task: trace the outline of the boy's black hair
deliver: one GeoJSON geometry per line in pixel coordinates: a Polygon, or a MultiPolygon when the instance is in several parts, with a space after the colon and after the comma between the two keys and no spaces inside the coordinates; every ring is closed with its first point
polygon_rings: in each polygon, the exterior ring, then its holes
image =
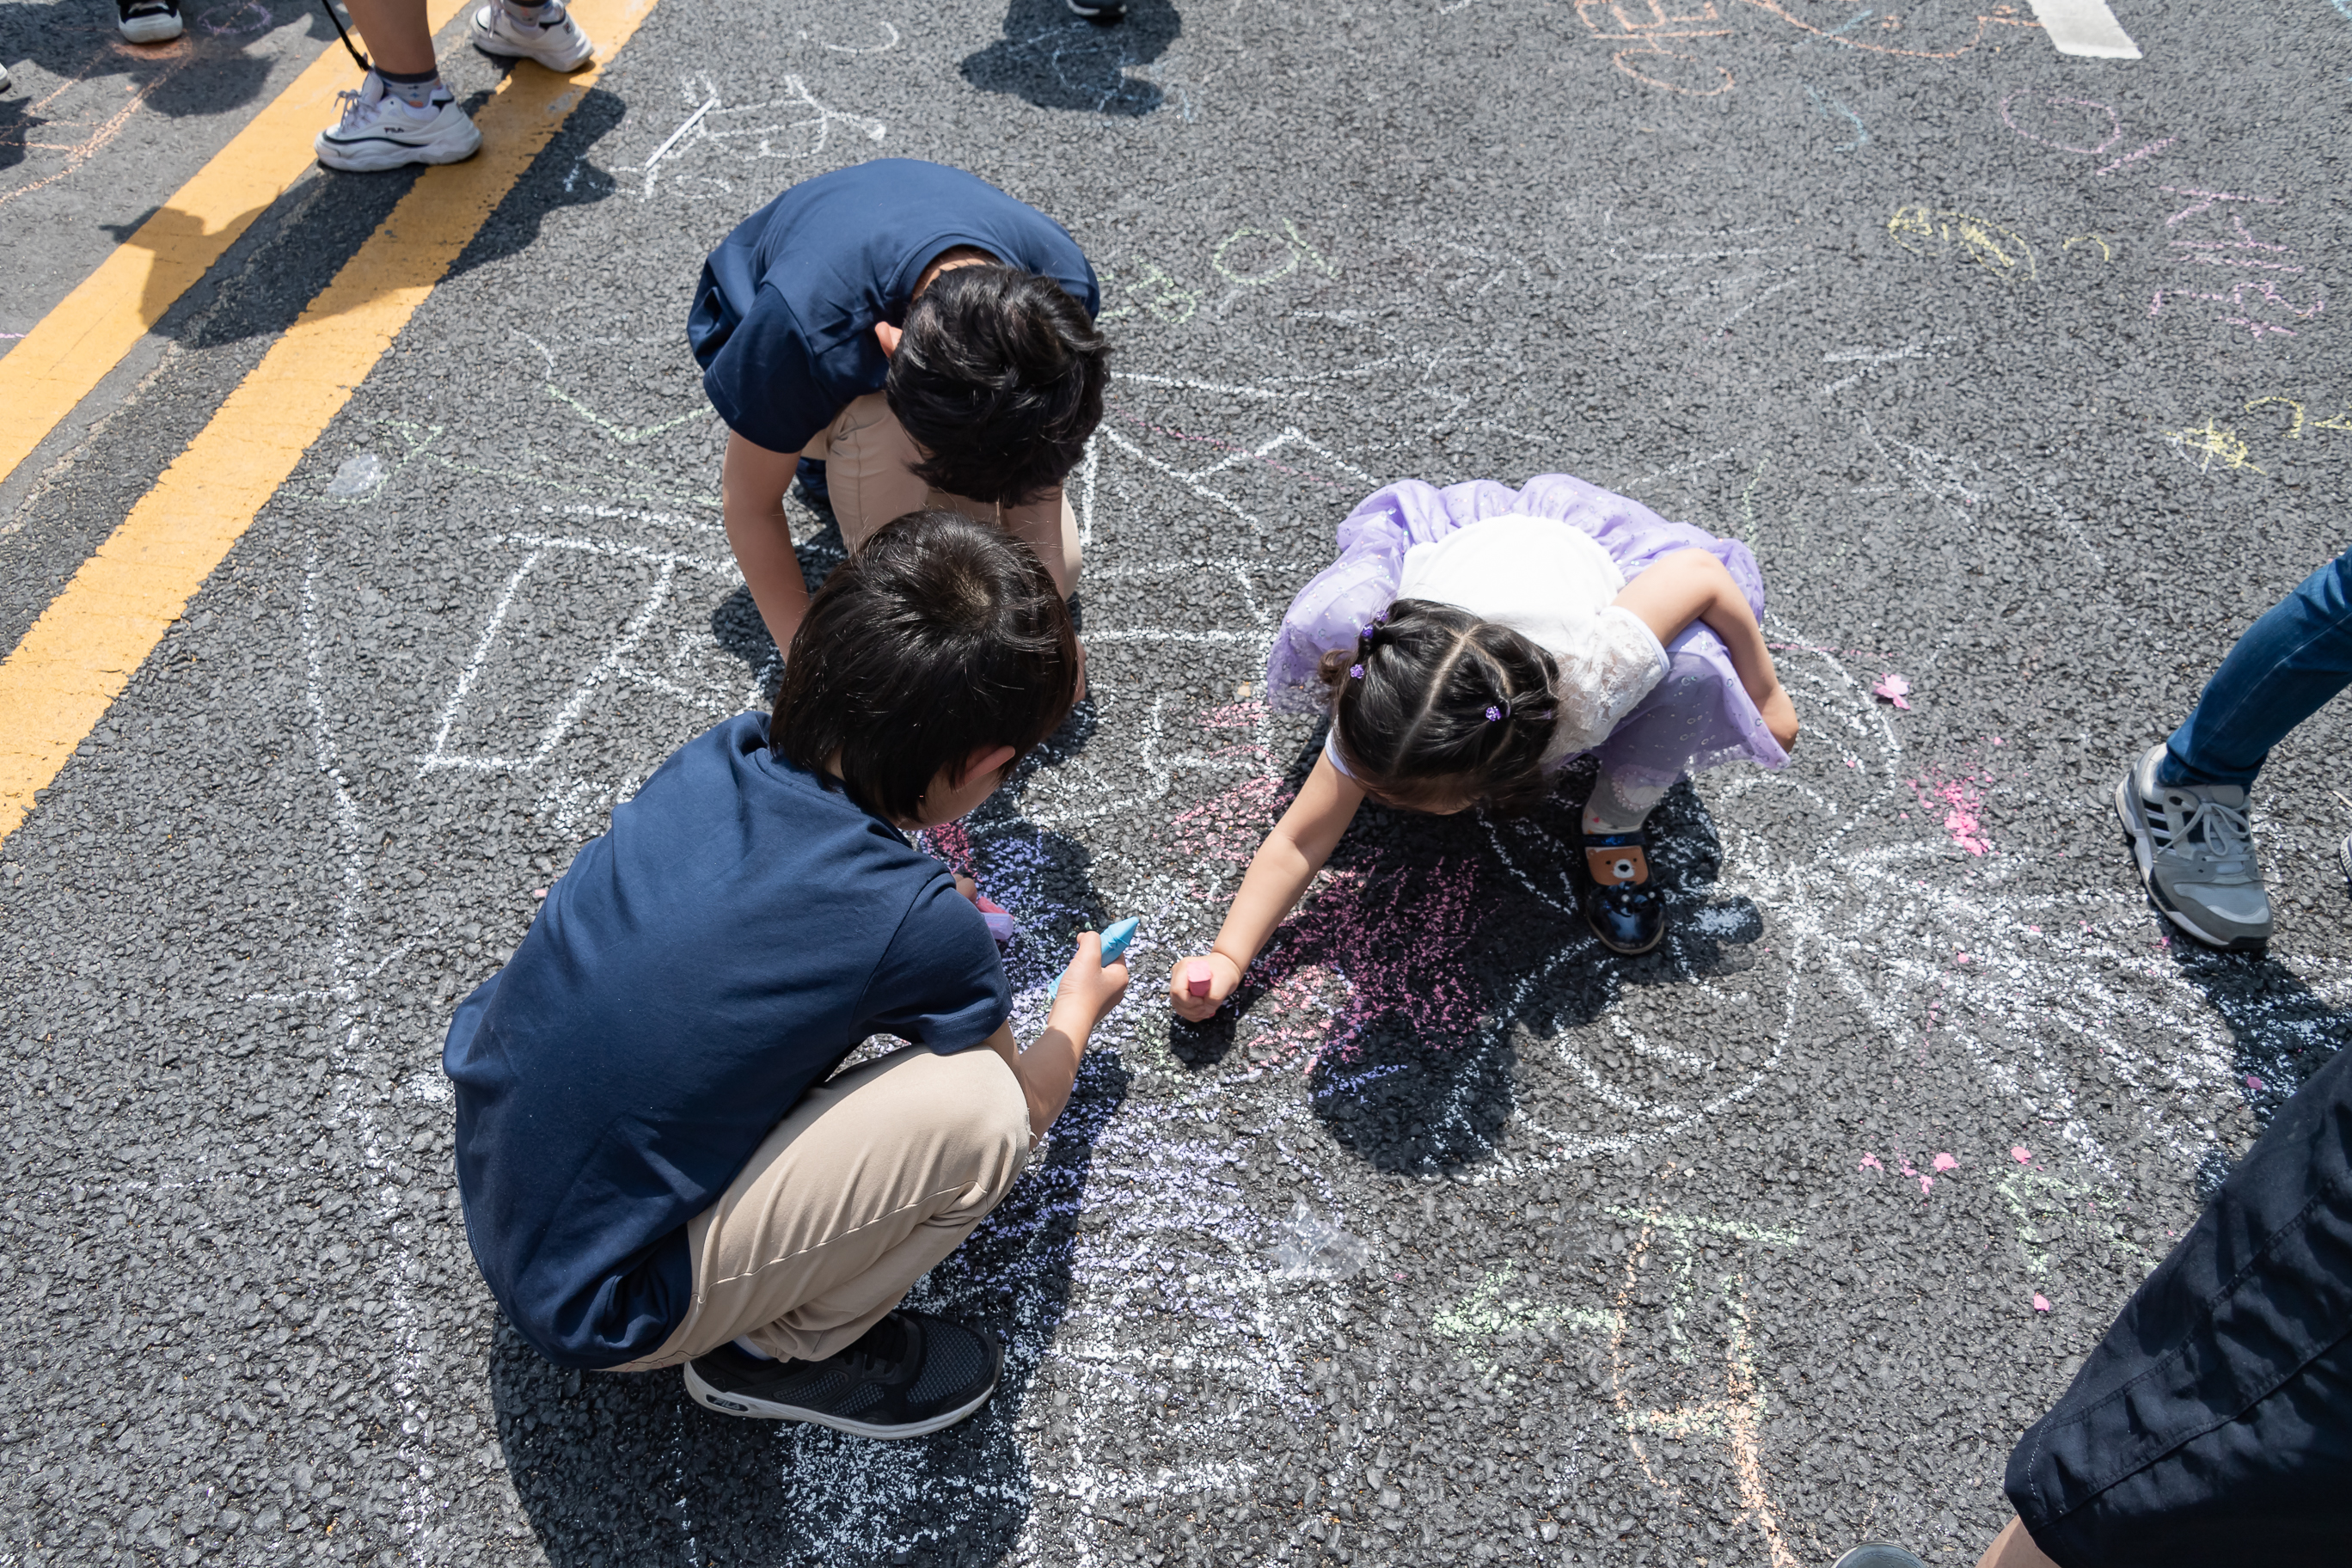
{"type": "Polygon", "coordinates": [[[792,763],[822,776],[834,758],[847,795],[863,807],[894,822],[919,819],[922,798],[942,769],[960,768],[974,752],[1007,744],[1024,756],[1057,727],[1075,702],[1080,666],[1077,641],[1067,608],[1036,553],[1001,528],[950,511],[925,509],[891,521],[834,572],[813,599],[791,645],[770,731],[770,747],[792,763]]]}
{"type": "Polygon", "coordinates": [[[890,409],[928,458],[913,472],[940,491],[1004,506],[1023,505],[1066,478],[1102,416],[1109,347],[1079,304],[1056,281],[1010,266],[987,264],[951,268],[938,275],[908,308],[900,342],[890,358],[885,389],[890,409]]]}
{"type": "Polygon", "coordinates": [[[1318,670],[1331,695],[1334,732],[1339,752],[1360,785],[1389,803],[1410,807],[1475,801],[1503,816],[1531,811],[1550,791],[1540,758],[1556,728],[1551,656],[1524,635],[1452,605],[1402,598],[1360,636],[1355,649],[1326,653],[1318,670]]]}

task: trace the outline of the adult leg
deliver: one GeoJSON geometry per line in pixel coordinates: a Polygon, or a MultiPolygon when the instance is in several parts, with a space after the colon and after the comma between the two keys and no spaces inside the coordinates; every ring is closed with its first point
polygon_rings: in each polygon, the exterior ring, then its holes
{"type": "Polygon", "coordinates": [[[2170,736],[2156,778],[2164,785],[2251,785],[2274,744],[2352,681],[2352,549],[2318,569],[2249,628],[2212,676],[2194,710],[2170,736]]]}
{"type": "Polygon", "coordinates": [[[339,124],[322,131],[313,142],[319,160],[329,167],[353,172],[379,171],[415,163],[448,163],[470,157],[480,146],[479,133],[439,79],[424,0],[346,0],[373,62],[359,89],[343,95],[346,106],[339,124]]]}
{"type": "Polygon", "coordinates": [[[2189,1232],[2136,1292],[2053,1411],[2026,1432],[2008,1463],[2004,1489],[2038,1549],[2064,1568],[2190,1568],[2221,1562],[2261,1563],[2267,1568],[2340,1563],[2352,1529],[2352,1051],[2324,1065],[2290,1100],[2189,1232]]]}
{"type": "Polygon", "coordinates": [[[955,1248],[1003,1197],[1026,1163],[1030,1135],[1022,1089],[1001,1058],[983,1048],[944,1057],[912,1046],[837,1076],[810,1091],[772,1131],[719,1201],[688,1226],[696,1298],[688,1318],[658,1351],[629,1370],[677,1364],[739,1339],[774,1357],[818,1362],[853,1343],[894,1308],[918,1279],[955,1248]]]}

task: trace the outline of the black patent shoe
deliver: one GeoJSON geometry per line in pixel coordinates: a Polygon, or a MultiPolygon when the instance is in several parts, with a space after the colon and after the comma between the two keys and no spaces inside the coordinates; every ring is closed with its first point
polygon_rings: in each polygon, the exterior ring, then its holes
{"type": "Polygon", "coordinates": [[[1665,928],[1665,904],[1663,893],[1650,884],[1645,830],[1637,829],[1629,833],[1581,834],[1589,875],[1580,897],[1587,921],[1601,943],[1614,952],[1630,956],[1649,952],[1662,942],[1665,928]]]}
{"type": "Polygon", "coordinates": [[[823,1361],[761,1360],[729,1343],[691,1360],[684,1371],[689,1394],[705,1407],[739,1416],[809,1423],[873,1438],[904,1438],[932,1433],[965,1419],[988,1400],[1001,1377],[1004,1351],[993,1333],[904,1309],[891,1311],[849,1348],[823,1361]]]}

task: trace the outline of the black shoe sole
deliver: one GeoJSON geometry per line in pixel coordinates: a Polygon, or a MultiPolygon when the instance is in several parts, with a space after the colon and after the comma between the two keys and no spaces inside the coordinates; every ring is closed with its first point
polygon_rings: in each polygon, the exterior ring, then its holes
{"type": "Polygon", "coordinates": [[[691,1398],[708,1409],[742,1418],[779,1420],[818,1425],[857,1436],[882,1440],[910,1438],[937,1432],[968,1418],[992,1397],[997,1385],[994,1380],[977,1396],[961,1407],[913,1424],[884,1426],[860,1422],[823,1412],[716,1390],[700,1377],[689,1362],[684,1369],[684,1381],[691,1398]]]}

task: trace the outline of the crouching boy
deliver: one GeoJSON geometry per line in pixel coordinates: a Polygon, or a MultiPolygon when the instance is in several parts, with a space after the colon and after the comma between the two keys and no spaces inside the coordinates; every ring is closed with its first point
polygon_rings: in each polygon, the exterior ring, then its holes
{"type": "Polygon", "coordinates": [[[559,1365],[627,1371],[679,1365],[697,1401],[732,1415],[813,1422],[877,1438],[930,1433],[971,1415],[994,1389],[1003,1352],[993,1332],[898,1308],[902,1296],[1001,1201],[1066,1101],[1090,1032],[1125,991],[1126,966],[1101,964],[1098,937],[1082,934],[1044,1031],[1024,1051],[1010,1032],[1008,981],[982,917],[941,865],[910,846],[906,832],[962,817],[1058,725],[1080,689],[1078,648],[1065,604],[1034,552],[1003,530],[949,512],[922,510],[884,526],[825,583],[797,632],[772,719],[747,712],[689,742],[669,758],[561,879],[512,959],[457,1009],[444,1053],[457,1099],[457,1161],[469,1240],[491,1290],[520,1333],[559,1365]],[[911,1043],[881,1058],[829,1077],[853,1047],[877,1032],[911,1043]]]}

